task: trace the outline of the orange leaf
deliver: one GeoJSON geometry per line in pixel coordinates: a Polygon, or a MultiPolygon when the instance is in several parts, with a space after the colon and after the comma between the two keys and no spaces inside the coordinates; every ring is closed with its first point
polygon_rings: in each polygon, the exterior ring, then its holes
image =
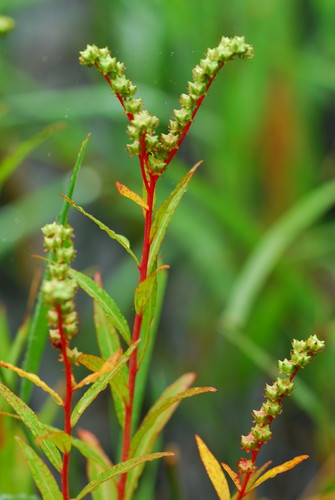
{"type": "Polygon", "coordinates": [[[248,491],[250,491],[258,486],[265,481],[276,476],[293,468],[301,462],[305,460],[310,457],[307,455],[300,455],[291,460],[284,463],[271,469],[261,476],[253,485],[248,491]]]}
{"type": "Polygon", "coordinates": [[[196,435],[196,440],[198,447],[201,459],[204,465],[209,478],[211,481],[217,493],[220,500],[230,500],[230,496],[229,487],[227,481],[220,465],[217,460],[207,447],[200,437],[196,435]]]}
{"type": "Polygon", "coordinates": [[[238,474],[233,471],[230,467],[230,466],[224,463],[221,463],[221,465],[228,474],[234,483],[238,491],[240,491],[241,487],[240,479],[239,478],[238,474]]]}
{"type": "Polygon", "coordinates": [[[115,183],[118,190],[121,195],[126,197],[130,199],[146,210],[148,210],[148,206],[142,198],[136,193],[132,191],[126,186],[116,181],[115,183]]]}

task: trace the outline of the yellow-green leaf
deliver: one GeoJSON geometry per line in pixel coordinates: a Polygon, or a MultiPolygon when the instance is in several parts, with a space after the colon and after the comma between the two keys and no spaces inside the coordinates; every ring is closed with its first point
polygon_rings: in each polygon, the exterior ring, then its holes
{"type": "Polygon", "coordinates": [[[0,361],[0,365],[17,373],[18,375],[31,381],[37,386],[41,388],[46,392],[48,392],[59,405],[63,406],[63,401],[59,394],[51,388],[35,374],[26,371],[14,365],[0,361]]]}
{"type": "Polygon", "coordinates": [[[61,452],[65,453],[69,453],[71,449],[71,438],[68,434],[63,431],[52,430],[45,433],[45,435],[41,435],[36,441],[37,444],[41,444],[41,442],[45,439],[46,439],[54,443],[61,452]]]}
{"type": "Polygon", "coordinates": [[[71,268],[68,273],[70,277],[76,280],[78,284],[88,295],[94,299],[109,317],[120,334],[128,345],[131,343],[131,333],[127,322],[114,301],[105,290],[101,288],[98,284],[86,275],[71,268]]]}
{"type": "Polygon", "coordinates": [[[196,435],[196,440],[200,455],[202,461],[204,465],[209,478],[211,481],[217,493],[220,500],[230,500],[230,495],[228,483],[221,467],[217,460],[207,447],[200,437],[196,435]]]}
{"type": "Polygon", "coordinates": [[[98,378],[107,373],[113,370],[117,364],[120,358],[122,352],[123,351],[119,350],[111,356],[102,364],[101,368],[87,376],[74,386],[74,390],[75,390],[88,384],[91,383],[95,382],[98,378]]]}
{"type": "Polygon", "coordinates": [[[145,462],[155,460],[162,457],[168,456],[172,456],[175,454],[168,452],[162,452],[158,453],[154,453],[127,460],[128,461],[123,462],[112,467],[108,470],[98,475],[98,477],[87,485],[74,500],[80,500],[96,488],[102,483],[116,476],[129,471],[134,468],[145,462]]]}
{"type": "Polygon", "coordinates": [[[166,265],[162,266],[149,276],[143,281],[138,285],[135,291],[134,302],[135,310],[137,314],[142,314],[148,302],[150,297],[154,290],[155,281],[157,276],[157,273],[164,269],[168,269],[170,267],[166,265]]]}
{"type": "Polygon", "coordinates": [[[310,457],[307,455],[302,455],[295,457],[295,458],[284,463],[271,469],[261,476],[252,486],[249,491],[257,487],[265,481],[276,476],[293,468],[300,463],[310,457]]]}
{"type": "Polygon", "coordinates": [[[43,500],[62,500],[62,496],[60,492],[56,481],[49,469],[46,465],[33,449],[19,437],[16,437],[16,439],[22,449],[26,459],[30,467],[34,481],[42,496],[43,500]]]}
{"type": "Polygon", "coordinates": [[[68,203],[90,219],[97,224],[99,228],[106,232],[111,238],[117,241],[121,244],[126,251],[130,254],[135,261],[138,266],[139,262],[137,258],[130,248],[130,244],[128,239],[124,236],[116,233],[111,229],[103,223],[90,214],[85,211],[82,207],[78,205],[72,200],[64,195],[60,195],[65,199],[66,199],[68,203]]]}
{"type": "Polygon", "coordinates": [[[230,468],[230,466],[224,463],[221,463],[221,465],[228,474],[234,483],[238,491],[242,488],[241,487],[240,479],[237,473],[230,468]]]}
{"type": "Polygon", "coordinates": [[[130,199],[140,206],[146,210],[148,210],[148,206],[146,202],[136,193],[132,191],[126,186],[117,181],[115,183],[118,190],[121,195],[130,199]]]}
{"type": "Polygon", "coordinates": [[[112,378],[117,373],[121,370],[122,366],[127,362],[131,354],[137,347],[140,340],[133,343],[121,357],[115,367],[110,372],[103,375],[97,380],[93,384],[85,393],[82,397],[78,402],[73,411],[71,415],[71,424],[73,428],[85,410],[92,402],[96,398],[100,392],[104,390],[112,378]]]}
{"type": "MultiPolygon", "coordinates": [[[[29,429],[35,439],[46,433],[46,429],[37,416],[26,403],[17,396],[4,385],[0,382],[0,394],[21,418],[23,422],[29,429]]],[[[54,443],[45,440],[41,443],[41,447],[46,455],[57,470],[60,471],[62,467],[62,462],[60,454],[54,443]]]]}

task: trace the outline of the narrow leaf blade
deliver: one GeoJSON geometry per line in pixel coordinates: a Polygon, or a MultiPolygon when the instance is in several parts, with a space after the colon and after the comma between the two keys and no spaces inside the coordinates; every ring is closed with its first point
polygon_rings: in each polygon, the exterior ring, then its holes
{"type": "Polygon", "coordinates": [[[223,468],[228,474],[234,483],[238,491],[241,489],[241,483],[238,474],[234,471],[232,470],[230,466],[224,463],[220,463],[223,468]]]}
{"type": "Polygon", "coordinates": [[[158,453],[154,453],[131,459],[121,463],[114,466],[109,470],[102,473],[94,480],[89,483],[80,493],[74,500],[80,500],[86,495],[92,491],[97,487],[103,482],[108,480],[111,478],[129,471],[134,468],[146,462],[158,459],[167,456],[172,456],[174,453],[166,452],[162,452],[158,453]]]}
{"type": "Polygon", "coordinates": [[[136,193],[131,190],[126,186],[117,181],[115,183],[119,193],[123,196],[128,198],[135,202],[137,204],[146,210],[148,210],[148,206],[146,202],[136,193]]]}
{"type": "Polygon", "coordinates": [[[207,447],[200,437],[196,435],[196,440],[199,451],[200,456],[205,468],[209,478],[211,481],[218,495],[220,500],[230,500],[230,495],[228,483],[220,465],[217,460],[207,447]]]}
{"type": "Polygon", "coordinates": [[[131,335],[128,323],[113,300],[104,289],[100,287],[90,278],[81,273],[70,268],[69,273],[70,277],[76,280],[79,286],[90,296],[95,300],[112,321],[114,325],[128,345],[131,343],[131,335]]]}
{"type": "Polygon", "coordinates": [[[193,175],[198,167],[203,162],[199,162],[180,180],[175,189],[167,199],[163,203],[157,211],[153,222],[151,236],[152,241],[148,264],[148,274],[151,274],[155,264],[157,256],[167,229],[176,210],[184,194],[193,175]]]}
{"type": "Polygon", "coordinates": [[[59,394],[50,387],[35,374],[26,371],[10,363],[6,363],[0,360],[0,365],[17,373],[20,377],[24,377],[32,382],[37,386],[41,388],[46,392],[50,394],[56,402],[59,405],[63,406],[63,401],[59,394]]]}
{"type": "Polygon", "coordinates": [[[300,455],[291,460],[288,461],[278,466],[274,467],[261,476],[258,480],[254,483],[249,491],[257,487],[265,481],[276,476],[293,468],[300,463],[310,457],[307,455],[300,455]]]}
{"type": "Polygon", "coordinates": [[[62,500],[62,496],[60,492],[56,481],[49,469],[41,459],[30,446],[25,443],[21,438],[17,437],[16,438],[22,449],[26,459],[30,467],[34,481],[42,496],[43,500],[62,500]]]}
{"type": "Polygon", "coordinates": [[[104,390],[112,378],[116,373],[120,371],[122,367],[128,360],[132,352],[137,348],[139,341],[137,341],[130,346],[127,350],[120,358],[117,364],[114,369],[105,375],[103,375],[89,388],[78,402],[73,411],[71,417],[71,424],[73,428],[85,410],[92,402],[98,395],[102,390],[104,390]]]}
{"type": "MultiPolygon", "coordinates": [[[[5,386],[0,383],[0,394],[21,418],[23,422],[29,429],[35,439],[45,435],[47,431],[35,413],[17,396],[5,386]]],[[[41,447],[48,458],[58,471],[60,471],[62,467],[62,463],[60,454],[57,448],[53,443],[46,440],[42,440],[41,447]]]]}
{"type": "Polygon", "coordinates": [[[130,248],[130,244],[127,238],[114,232],[114,231],[107,226],[96,218],[87,212],[80,206],[78,205],[72,200],[69,197],[62,195],[66,200],[69,204],[75,208],[94,222],[101,229],[107,233],[110,237],[118,242],[132,257],[135,261],[138,266],[139,262],[137,258],[130,248]]]}

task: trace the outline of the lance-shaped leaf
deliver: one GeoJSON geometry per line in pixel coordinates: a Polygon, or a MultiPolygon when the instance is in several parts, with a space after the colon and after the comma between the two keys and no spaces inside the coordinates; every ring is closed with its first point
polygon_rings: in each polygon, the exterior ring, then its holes
{"type": "Polygon", "coordinates": [[[63,498],[60,492],[56,481],[49,469],[46,465],[31,447],[18,437],[16,437],[17,440],[23,451],[23,452],[31,470],[34,481],[42,496],[43,500],[62,500],[63,498]]]}
{"type": "Polygon", "coordinates": [[[97,464],[99,464],[102,469],[106,470],[113,465],[105,454],[103,457],[92,445],[92,442],[87,439],[85,435],[90,431],[82,430],[78,430],[78,434],[80,437],[80,439],[72,437],[72,445],[78,449],[83,456],[88,460],[93,461],[97,464]]]}
{"type": "MultiPolygon", "coordinates": [[[[87,473],[89,481],[95,480],[99,475],[114,466],[105,453],[98,439],[90,431],[82,430],[77,432],[80,438],[101,460],[103,464],[94,459],[87,457],[87,473]]],[[[117,486],[114,478],[112,478],[100,484],[92,493],[93,500],[110,500],[110,498],[117,498],[117,486]]]]}
{"type": "MultiPolygon", "coordinates": [[[[38,438],[46,433],[46,429],[37,416],[24,402],[5,386],[0,383],[0,393],[7,402],[21,418],[23,422],[29,429],[36,440],[38,438]]],[[[57,448],[53,443],[46,440],[42,440],[41,447],[48,458],[58,471],[60,471],[62,467],[62,463],[60,454],[57,448]]]]}
{"type": "Polygon", "coordinates": [[[250,491],[255,488],[257,487],[265,481],[276,476],[293,468],[300,463],[310,457],[307,455],[300,455],[291,460],[288,461],[278,466],[274,467],[261,476],[252,486],[248,491],[250,491]]]}
{"type": "Polygon", "coordinates": [[[51,430],[46,432],[45,434],[40,436],[36,441],[37,444],[41,444],[41,442],[45,439],[46,439],[54,443],[61,452],[65,453],[69,453],[71,449],[71,436],[69,436],[66,432],[58,430],[54,429],[56,430],[51,430]]]}
{"type": "Polygon", "coordinates": [[[112,371],[116,366],[120,358],[122,351],[120,350],[115,353],[102,364],[100,368],[96,371],[87,376],[74,386],[74,390],[94,382],[103,375],[108,373],[112,371]]]}
{"type": "Polygon", "coordinates": [[[209,478],[211,481],[217,493],[220,500],[230,500],[230,495],[228,483],[219,462],[217,460],[207,447],[200,437],[196,435],[196,440],[199,451],[200,456],[205,468],[209,478]]]}
{"type": "Polygon", "coordinates": [[[142,464],[146,462],[158,459],[167,456],[173,456],[173,453],[167,452],[162,452],[158,453],[154,453],[146,455],[131,459],[121,463],[114,466],[108,470],[102,473],[94,480],[89,483],[80,493],[74,500],[79,500],[85,497],[89,493],[99,486],[102,483],[114,477],[129,471],[142,464]]]}
{"type": "MultiPolygon", "coordinates": [[[[127,383],[128,377],[128,369],[126,372],[126,376],[123,372],[125,368],[127,369],[127,365],[123,365],[120,371],[116,373],[114,377],[109,382],[111,388],[111,392],[114,400],[115,408],[117,417],[122,428],[124,424],[125,406],[129,401],[129,391],[127,383]]],[[[93,355],[82,354],[80,357],[79,362],[88,368],[89,370],[96,371],[100,370],[104,363],[103,359],[93,355]]]]}
{"type": "Polygon", "coordinates": [[[103,375],[89,388],[78,402],[73,411],[71,417],[71,424],[73,428],[85,410],[92,402],[98,395],[102,390],[104,390],[114,375],[120,371],[122,367],[128,360],[131,354],[137,347],[140,340],[136,341],[138,342],[134,342],[120,358],[116,366],[107,374],[103,375]]]}
{"type": "Polygon", "coordinates": [[[146,210],[148,210],[148,206],[146,202],[136,193],[131,190],[126,186],[117,181],[115,183],[118,190],[121,195],[130,199],[140,206],[146,210]]]}
{"type": "Polygon", "coordinates": [[[136,314],[143,314],[146,306],[151,296],[154,292],[155,284],[157,273],[164,269],[168,269],[170,266],[164,265],[159,268],[138,285],[135,291],[134,303],[136,314]]]}
{"type": "Polygon", "coordinates": [[[130,244],[128,239],[124,236],[116,233],[111,229],[93,216],[86,212],[82,207],[78,205],[72,200],[66,196],[62,195],[67,201],[71,205],[93,221],[97,224],[99,228],[106,232],[110,237],[118,242],[132,257],[135,261],[138,266],[139,262],[137,258],[130,248],[130,244]]]}
{"type": "Polygon", "coordinates": [[[41,388],[46,392],[48,392],[59,405],[63,406],[63,401],[59,394],[50,387],[35,374],[26,371],[14,365],[0,361],[0,365],[3,367],[11,370],[18,374],[19,376],[27,379],[33,382],[37,386],[41,388]]]}
{"type": "Polygon", "coordinates": [[[232,470],[230,466],[224,463],[221,463],[221,465],[225,471],[226,471],[234,483],[238,491],[241,489],[241,484],[240,479],[238,475],[235,471],[232,470]]]}
{"type": "MultiPolygon", "coordinates": [[[[94,321],[99,349],[102,357],[106,359],[119,349],[121,348],[119,336],[112,321],[100,306],[98,302],[95,299],[93,303],[94,309],[94,321]]],[[[122,428],[124,427],[125,411],[125,405],[129,400],[129,392],[127,384],[128,376],[128,369],[126,364],[122,369],[110,382],[112,396],[114,404],[116,415],[122,428]]],[[[100,275],[96,272],[94,279],[98,286],[102,287],[102,283],[100,275]]]]}
{"type": "Polygon", "coordinates": [[[120,334],[129,346],[131,340],[131,335],[128,323],[113,300],[106,291],[99,286],[93,280],[82,273],[74,270],[75,269],[69,269],[69,274],[71,278],[75,279],[80,287],[90,296],[94,299],[109,317],[120,334]]]}
{"type": "Polygon", "coordinates": [[[152,241],[150,251],[148,265],[148,274],[151,274],[155,265],[156,259],[164,237],[175,211],[179,204],[195,171],[202,162],[198,162],[179,182],[174,190],[170,195],[163,203],[157,211],[152,225],[151,238],[152,241]]]}
{"type": "MultiPolygon", "coordinates": [[[[147,414],[133,438],[131,442],[131,456],[138,456],[149,453],[153,448],[158,437],[163,428],[169,420],[182,399],[190,397],[197,394],[216,390],[210,387],[188,389],[195,379],[194,373],[188,373],[179,378],[164,391],[160,397],[152,407],[147,414]]],[[[130,499],[137,485],[138,479],[142,472],[144,466],[142,465],[130,473],[127,480],[126,489],[126,499],[130,499]]]]}

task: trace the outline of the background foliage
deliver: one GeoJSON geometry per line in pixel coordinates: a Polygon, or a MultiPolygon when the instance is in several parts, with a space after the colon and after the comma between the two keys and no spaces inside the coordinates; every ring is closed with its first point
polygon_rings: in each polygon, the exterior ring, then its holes
{"type": "MultiPolygon", "coordinates": [[[[30,310],[29,290],[39,265],[30,255],[41,252],[40,226],[57,216],[68,176],[83,138],[92,132],[74,199],[118,232],[127,235],[135,248],[141,233],[136,208],[118,196],[113,180],[118,180],[138,192],[140,181],[137,165],[126,153],[125,116],[106,84],[95,72],[79,66],[76,56],[89,42],[108,47],[126,64],[129,77],[139,86],[138,95],[144,97],[145,107],[161,118],[163,129],[190,76],[191,68],[222,35],[243,35],[255,48],[255,59],[247,64],[236,61],[220,73],[179,154],[161,184],[162,197],[195,161],[205,160],[194,179],[171,226],[163,253],[164,262],[171,266],[152,372],[148,403],[170,382],[187,370],[198,372],[198,385],[215,385],[219,392],[184,402],[165,433],[166,445],[180,449],[178,469],[161,467],[155,499],[215,499],[197,454],[193,433],[201,434],[217,457],[232,465],[239,457],[239,434],[248,430],[251,409],[258,406],[264,382],[275,366],[273,360],[287,355],[291,337],[302,338],[315,331],[327,341],[327,350],[303,374],[303,385],[274,427],[275,438],[266,448],[266,457],[279,463],[303,452],[314,457],[295,470],[266,484],[263,493],[273,500],[302,498],[305,487],[329,490],[335,479],[327,472],[334,458],[334,393],[332,384],[335,344],[334,315],[334,207],[335,193],[334,174],[335,4],[330,0],[243,0],[230,1],[142,0],[99,0],[0,0],[0,13],[15,18],[16,29],[0,40],[1,197],[0,220],[1,296],[14,335],[30,310]],[[174,473],[178,478],[180,493],[173,491],[174,473]]],[[[127,256],[80,213],[71,213],[70,222],[76,231],[77,270],[94,266],[102,272],[104,284],[130,319],[132,312],[131,296],[137,279],[127,256]]],[[[78,342],[83,349],[95,352],[89,302],[82,296],[81,332],[78,342]]],[[[101,398],[100,407],[84,424],[99,435],[108,451],[110,443],[103,413],[107,404],[101,398]]],[[[46,378],[55,383],[59,375],[51,352],[42,365],[46,378]]],[[[14,493],[23,491],[22,485],[11,484],[14,493]]],[[[34,392],[36,408],[44,404],[34,392]]],[[[1,329],[6,329],[5,315],[1,316],[1,329]]]]}

